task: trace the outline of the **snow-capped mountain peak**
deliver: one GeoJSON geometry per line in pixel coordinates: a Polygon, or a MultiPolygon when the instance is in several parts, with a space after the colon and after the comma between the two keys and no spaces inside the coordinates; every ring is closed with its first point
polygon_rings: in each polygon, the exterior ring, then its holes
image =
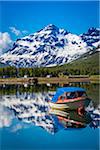
{"type": "Polygon", "coordinates": [[[96,42],[99,42],[100,35],[99,34],[100,30],[95,28],[90,28],[87,33],[85,33],[79,36],[71,33],[63,29],[59,28],[52,24],[50,24],[44,28],[40,30],[35,33],[31,34],[20,39],[17,39],[15,43],[13,44],[13,48],[8,51],[8,52],[4,54],[0,57],[0,61],[3,63],[8,64],[12,66],[21,67],[37,67],[46,66],[46,67],[50,66],[59,65],[63,64],[68,63],[78,58],[84,54],[90,51],[94,50],[94,47],[97,47],[99,43],[96,42]]]}
{"type": "Polygon", "coordinates": [[[100,29],[98,28],[91,27],[93,28],[89,28],[87,33],[83,33],[81,36],[84,41],[85,42],[86,42],[88,46],[96,46],[96,47],[100,45],[100,29]],[[98,44],[97,45],[97,43],[98,43],[98,44]]]}
{"type": "Polygon", "coordinates": [[[56,30],[56,31],[60,29],[56,26],[52,24],[47,25],[44,29],[45,30],[56,30]]]}

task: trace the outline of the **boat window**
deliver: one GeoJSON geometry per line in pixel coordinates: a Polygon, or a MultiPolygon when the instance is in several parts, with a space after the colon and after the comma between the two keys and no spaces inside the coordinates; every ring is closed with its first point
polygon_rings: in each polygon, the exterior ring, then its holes
{"type": "Polygon", "coordinates": [[[67,98],[63,95],[61,96],[60,97],[61,100],[63,100],[67,98]]]}
{"type": "Polygon", "coordinates": [[[67,99],[71,99],[76,98],[76,93],[74,92],[70,92],[66,93],[66,95],[67,99]]]}
{"type": "Polygon", "coordinates": [[[86,96],[86,93],[84,92],[78,92],[78,97],[86,96]]]}

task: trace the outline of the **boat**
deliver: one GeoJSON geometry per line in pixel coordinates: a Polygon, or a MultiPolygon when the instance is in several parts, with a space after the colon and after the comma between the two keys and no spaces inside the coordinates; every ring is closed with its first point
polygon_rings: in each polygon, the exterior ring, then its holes
{"type": "Polygon", "coordinates": [[[84,88],[76,87],[61,87],[63,88],[58,88],[57,91],[53,97],[50,103],[50,106],[55,109],[67,109],[74,110],[78,109],[79,111],[84,108],[87,107],[88,107],[89,103],[90,103],[91,99],[89,99],[86,93],[86,90],[84,88]]]}

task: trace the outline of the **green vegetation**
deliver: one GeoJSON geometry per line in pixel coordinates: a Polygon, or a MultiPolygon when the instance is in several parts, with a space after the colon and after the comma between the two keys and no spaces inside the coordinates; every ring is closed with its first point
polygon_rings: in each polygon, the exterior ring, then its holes
{"type": "Polygon", "coordinates": [[[47,67],[42,68],[44,67],[38,68],[18,68],[20,69],[13,67],[4,67],[0,68],[0,76],[1,78],[18,77],[25,77],[23,76],[27,75],[27,77],[46,77],[47,75],[51,75],[53,77],[63,77],[67,75],[99,75],[99,52],[95,52],[97,53],[92,54],[87,57],[82,58],[72,62],[73,63],[66,64],[61,66],[51,67],[45,68],[47,67]]]}
{"type": "Polygon", "coordinates": [[[96,53],[91,55],[86,58],[86,57],[79,59],[67,65],[65,65],[62,67],[68,68],[68,72],[70,72],[72,74],[81,75],[79,74],[86,75],[99,75],[99,52],[96,53]]]}

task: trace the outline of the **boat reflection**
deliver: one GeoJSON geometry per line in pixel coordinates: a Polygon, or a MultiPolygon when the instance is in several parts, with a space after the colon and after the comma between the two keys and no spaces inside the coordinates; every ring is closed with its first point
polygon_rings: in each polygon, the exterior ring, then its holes
{"type": "Polygon", "coordinates": [[[23,127],[22,123],[26,125],[29,125],[34,126],[32,125],[38,126],[44,129],[48,132],[52,134],[56,133],[57,132],[62,129],[75,129],[84,128],[87,126],[94,127],[94,128],[99,126],[99,121],[100,117],[99,108],[96,109],[98,110],[90,109],[88,107],[87,112],[83,112],[80,114],[79,115],[77,111],[68,111],[63,110],[51,109],[48,101],[46,97],[47,97],[47,93],[39,93],[37,94],[33,93],[35,94],[31,96],[33,97],[25,96],[27,97],[6,96],[2,96],[2,98],[0,102],[0,115],[2,116],[0,122],[1,122],[0,125],[1,128],[8,127],[12,127],[13,121],[16,120],[16,126],[20,128],[24,128],[23,127]],[[19,126],[20,123],[20,127],[19,126]]]}
{"type": "Polygon", "coordinates": [[[87,112],[81,113],[81,115],[77,113],[79,112],[75,111],[71,111],[67,112],[69,111],[66,112],[57,110],[50,111],[52,112],[50,113],[55,114],[54,118],[55,122],[55,124],[57,120],[57,125],[59,123],[60,126],[63,126],[61,127],[65,129],[68,128],[66,129],[71,128],[83,128],[87,126],[87,123],[88,125],[91,121],[90,113],[89,115],[87,112]],[[56,116],[56,119],[55,118],[56,116]]]}

